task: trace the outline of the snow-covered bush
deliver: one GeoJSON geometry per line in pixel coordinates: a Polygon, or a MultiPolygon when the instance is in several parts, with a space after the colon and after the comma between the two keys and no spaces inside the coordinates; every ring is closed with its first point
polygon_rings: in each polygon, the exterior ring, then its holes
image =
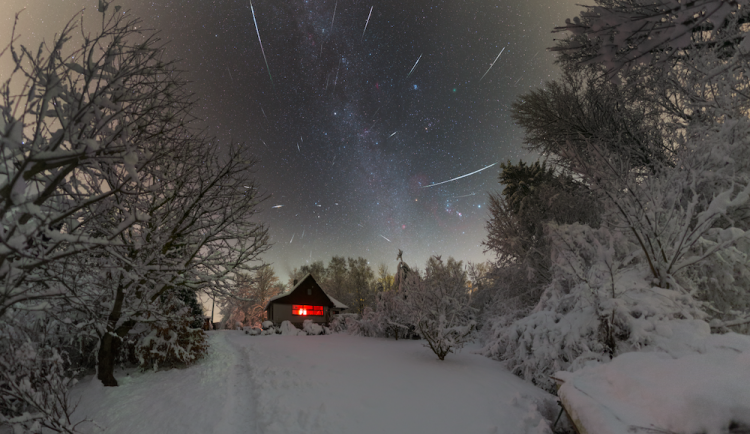
{"type": "Polygon", "coordinates": [[[303,322],[303,326],[302,330],[309,335],[320,335],[325,334],[324,328],[320,325],[315,323],[311,320],[306,320],[303,322]]]}
{"type": "Polygon", "coordinates": [[[413,310],[413,320],[421,337],[426,340],[426,344],[442,361],[447,354],[463,347],[464,343],[470,340],[476,326],[475,315],[476,310],[470,306],[470,300],[466,273],[462,268],[462,263],[451,258],[445,264],[439,256],[432,256],[427,263],[424,279],[419,287],[410,291],[410,304],[413,310]]]}
{"type": "Polygon", "coordinates": [[[341,313],[333,316],[330,323],[330,328],[332,332],[337,333],[347,332],[351,333],[352,332],[349,327],[351,326],[352,330],[358,328],[358,321],[359,315],[352,313],[341,313]]]}
{"type": "Polygon", "coordinates": [[[283,321],[277,331],[277,334],[288,335],[296,336],[304,333],[302,330],[298,329],[289,321],[283,321]]]}
{"type": "Polygon", "coordinates": [[[72,365],[67,354],[61,347],[61,337],[66,334],[62,330],[66,325],[37,312],[21,312],[9,309],[0,322],[0,426],[8,425],[17,433],[41,433],[43,428],[62,433],[75,433],[78,423],[71,422],[71,415],[75,407],[69,396],[69,389],[75,384],[76,366],[72,365]]]}
{"type": "Polygon", "coordinates": [[[617,354],[638,349],[656,348],[656,343],[667,345],[671,333],[665,323],[678,320],[689,321],[702,320],[707,316],[693,297],[678,290],[654,287],[647,266],[637,260],[638,249],[623,234],[611,232],[605,228],[595,229],[582,225],[549,226],[548,230],[553,241],[553,281],[547,288],[537,306],[531,314],[510,324],[499,322],[491,325],[484,352],[488,356],[504,361],[512,372],[550,391],[554,391],[554,383],[550,376],[558,370],[575,370],[590,361],[604,361],[617,354]]]}
{"type": "Polygon", "coordinates": [[[359,315],[355,314],[345,316],[343,319],[344,321],[344,328],[348,333],[353,334],[359,334],[359,315]]]}
{"type": "Polygon", "coordinates": [[[365,307],[361,317],[357,314],[339,314],[334,317],[329,325],[332,332],[345,332],[354,335],[358,335],[366,337],[386,337],[385,331],[388,326],[381,311],[373,309],[369,307],[365,307]]]}
{"type": "Polygon", "coordinates": [[[156,370],[160,367],[184,364],[188,365],[203,357],[207,353],[208,345],[204,331],[200,328],[192,328],[189,317],[177,317],[155,323],[149,327],[148,332],[140,337],[135,344],[134,353],[142,369],[152,369],[156,370]]]}
{"type": "Polygon", "coordinates": [[[537,304],[544,288],[538,289],[528,279],[525,265],[511,263],[509,264],[494,264],[489,274],[487,285],[477,289],[472,295],[471,303],[477,310],[477,325],[479,336],[482,341],[489,339],[488,331],[501,324],[507,325],[529,314],[537,304]]]}
{"type": "Polygon", "coordinates": [[[367,337],[380,337],[384,336],[383,318],[380,312],[376,311],[369,307],[365,307],[361,318],[359,319],[357,329],[357,334],[367,337]]]}

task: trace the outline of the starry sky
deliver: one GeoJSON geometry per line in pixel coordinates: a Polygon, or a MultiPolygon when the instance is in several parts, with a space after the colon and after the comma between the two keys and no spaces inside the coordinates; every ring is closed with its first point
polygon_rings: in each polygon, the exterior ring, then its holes
{"type": "MultiPolygon", "coordinates": [[[[168,43],[167,58],[179,58],[198,100],[195,111],[220,144],[239,141],[258,156],[257,181],[270,198],[262,204],[261,219],[270,226],[272,249],[262,258],[273,265],[284,282],[292,268],[336,255],[368,258],[374,269],[380,262],[395,270],[397,249],[403,249],[405,262],[422,267],[430,255],[452,256],[460,260],[478,262],[492,259],[480,246],[485,234],[487,193],[502,188],[497,182],[499,164],[469,176],[437,186],[430,185],[466,175],[501,161],[537,158],[521,149],[523,133],[511,121],[508,109],[517,96],[557,76],[553,55],[545,50],[553,44],[552,28],[578,13],[577,0],[257,0],[251,4],[248,0],[117,0],[111,3],[142,19],[143,27],[158,30],[168,43]]],[[[35,47],[43,38],[48,40],[77,12],[84,9],[85,28],[92,32],[101,20],[97,0],[0,0],[2,46],[8,43],[14,13],[24,8],[18,27],[20,42],[35,47]]],[[[1,78],[7,77],[9,59],[0,59],[1,78]]]]}

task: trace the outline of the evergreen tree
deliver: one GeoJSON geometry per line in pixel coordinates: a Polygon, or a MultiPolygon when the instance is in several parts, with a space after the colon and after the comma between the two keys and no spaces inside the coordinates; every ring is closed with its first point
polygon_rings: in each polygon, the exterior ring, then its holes
{"type": "Polygon", "coordinates": [[[189,324],[191,328],[203,328],[203,307],[199,301],[196,292],[186,288],[182,288],[177,290],[178,299],[185,304],[185,306],[189,309],[188,314],[190,320],[189,324]]]}

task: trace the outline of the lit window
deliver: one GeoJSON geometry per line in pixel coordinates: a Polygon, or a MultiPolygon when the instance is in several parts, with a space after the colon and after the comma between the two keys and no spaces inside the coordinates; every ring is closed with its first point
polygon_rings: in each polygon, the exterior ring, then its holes
{"type": "Polygon", "coordinates": [[[300,305],[292,305],[292,314],[298,316],[324,316],[324,306],[300,305]]]}

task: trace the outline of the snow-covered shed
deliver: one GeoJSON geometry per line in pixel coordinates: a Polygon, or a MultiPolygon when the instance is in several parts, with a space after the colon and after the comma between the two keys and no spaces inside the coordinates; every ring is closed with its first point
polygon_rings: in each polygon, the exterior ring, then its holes
{"type": "Polygon", "coordinates": [[[277,325],[285,321],[289,321],[296,326],[300,327],[305,320],[311,320],[315,323],[322,324],[328,324],[333,316],[348,308],[347,306],[330,296],[320,287],[311,274],[307,275],[294,285],[290,292],[279,295],[270,299],[264,309],[267,313],[267,319],[277,325]]]}

